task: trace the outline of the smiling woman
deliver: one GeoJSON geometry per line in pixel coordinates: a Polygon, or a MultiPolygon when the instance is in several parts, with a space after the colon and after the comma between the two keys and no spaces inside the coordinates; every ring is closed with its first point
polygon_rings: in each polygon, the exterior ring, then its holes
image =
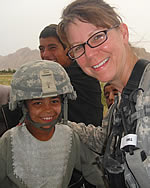
{"type": "MultiPolygon", "coordinates": [[[[65,8],[62,13],[61,21],[59,24],[58,32],[61,38],[70,48],[68,51],[69,58],[75,59],[84,72],[102,82],[107,82],[110,84],[121,93],[121,100],[118,96],[110,107],[108,115],[103,121],[104,131],[107,126],[107,142],[105,147],[104,156],[101,165],[105,170],[108,181],[110,187],[121,188],[132,187],[143,188],[148,188],[150,183],[150,164],[148,160],[150,156],[150,128],[149,113],[144,113],[149,111],[150,95],[150,64],[147,60],[141,59],[135,54],[129,42],[129,36],[128,27],[122,20],[119,15],[115,12],[114,8],[103,0],[75,0],[65,8]],[[145,156],[143,160],[141,159],[143,154],[145,156]]],[[[72,129],[76,130],[80,136],[81,141],[87,144],[91,149],[97,152],[101,151],[101,143],[100,141],[102,128],[96,127],[89,125],[88,127],[82,126],[72,126],[72,129]]]]}
{"type": "Polygon", "coordinates": [[[127,26],[122,21],[120,17],[114,10],[109,8],[109,6],[105,5],[102,1],[98,2],[101,6],[96,7],[96,1],[91,2],[89,1],[86,6],[80,8],[76,7],[72,8],[75,3],[74,2],[64,10],[62,18],[65,18],[60,22],[58,31],[61,38],[70,48],[68,51],[68,53],[72,59],[76,59],[78,63],[85,73],[97,79],[102,82],[108,82],[111,80],[112,84],[121,92],[123,87],[126,83],[128,78],[132,71],[127,67],[133,67],[136,62],[137,58],[132,51],[128,42],[129,35],[127,26]],[[130,53],[129,58],[135,60],[131,61],[126,61],[124,51],[126,47],[130,53]],[[93,38],[96,42],[97,45],[91,44],[91,39],[93,43],[93,38]],[[116,86],[116,79],[118,79],[118,82],[116,86]],[[86,14],[82,15],[82,11],[86,14]],[[121,71],[124,69],[126,72],[121,71]],[[90,10],[87,9],[90,8],[90,10]]]}

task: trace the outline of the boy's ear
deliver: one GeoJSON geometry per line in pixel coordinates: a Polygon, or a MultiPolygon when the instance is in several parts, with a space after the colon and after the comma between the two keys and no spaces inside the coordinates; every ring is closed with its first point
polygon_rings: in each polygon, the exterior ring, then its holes
{"type": "Polygon", "coordinates": [[[66,47],[65,49],[65,53],[66,55],[69,49],[69,47],[66,47]]]}
{"type": "Polygon", "coordinates": [[[22,101],[23,105],[22,103],[23,108],[27,113],[28,111],[27,101],[22,101]]]}

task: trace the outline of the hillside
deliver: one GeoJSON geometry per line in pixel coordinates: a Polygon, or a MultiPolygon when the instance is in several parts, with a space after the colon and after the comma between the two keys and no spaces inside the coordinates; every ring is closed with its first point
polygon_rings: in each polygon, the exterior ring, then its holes
{"type": "Polygon", "coordinates": [[[137,56],[140,58],[146,59],[150,61],[150,52],[148,52],[143,48],[132,47],[132,48],[137,56]]]}
{"type": "MultiPolygon", "coordinates": [[[[31,60],[35,60],[40,59],[40,56],[39,51],[35,49],[36,50],[31,50],[30,48],[26,47],[18,50],[14,53],[10,54],[6,56],[1,56],[0,54],[0,70],[5,70],[3,69],[7,70],[8,68],[13,69],[17,69],[20,65],[25,63],[31,60]]],[[[150,53],[148,52],[143,48],[137,48],[133,47],[133,49],[137,55],[138,56],[141,58],[147,59],[150,60],[150,53]]]]}
{"type": "Polygon", "coordinates": [[[33,60],[40,59],[40,55],[38,50],[31,50],[30,48],[26,47],[27,48],[23,48],[18,50],[14,53],[10,54],[6,56],[0,56],[0,70],[5,70],[3,69],[7,70],[8,68],[12,69],[16,69],[21,65],[31,60],[33,60]]]}

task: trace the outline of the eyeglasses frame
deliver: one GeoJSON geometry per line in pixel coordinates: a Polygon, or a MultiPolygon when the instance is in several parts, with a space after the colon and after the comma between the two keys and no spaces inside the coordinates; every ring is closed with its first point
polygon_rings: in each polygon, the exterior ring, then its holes
{"type": "Polygon", "coordinates": [[[85,52],[85,47],[86,43],[90,48],[95,48],[103,44],[108,38],[107,33],[111,30],[115,28],[119,27],[119,25],[116,25],[106,30],[99,31],[95,33],[91,36],[90,37],[87,41],[81,44],[76,45],[71,47],[68,51],[66,55],[70,58],[70,59],[75,60],[81,57],[85,52]],[[95,46],[91,46],[89,43],[89,40],[95,35],[99,33],[101,33],[101,32],[105,34],[106,37],[104,41],[101,43],[95,46]],[[84,51],[81,55],[76,58],[73,58],[70,54],[69,52],[75,47],[79,46],[82,45],[84,50],[84,51]]]}

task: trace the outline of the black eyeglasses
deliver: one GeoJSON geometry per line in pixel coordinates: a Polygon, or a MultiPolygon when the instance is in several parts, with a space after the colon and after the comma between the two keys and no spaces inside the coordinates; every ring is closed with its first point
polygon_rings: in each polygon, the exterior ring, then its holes
{"type": "Polygon", "coordinates": [[[87,44],[89,47],[94,48],[100,46],[102,44],[108,39],[107,32],[113,29],[118,27],[120,25],[115,25],[117,26],[114,26],[106,30],[100,31],[91,36],[86,42],[78,45],[76,45],[72,47],[68,50],[67,55],[73,60],[77,59],[82,56],[85,52],[85,45],[87,44]]]}

